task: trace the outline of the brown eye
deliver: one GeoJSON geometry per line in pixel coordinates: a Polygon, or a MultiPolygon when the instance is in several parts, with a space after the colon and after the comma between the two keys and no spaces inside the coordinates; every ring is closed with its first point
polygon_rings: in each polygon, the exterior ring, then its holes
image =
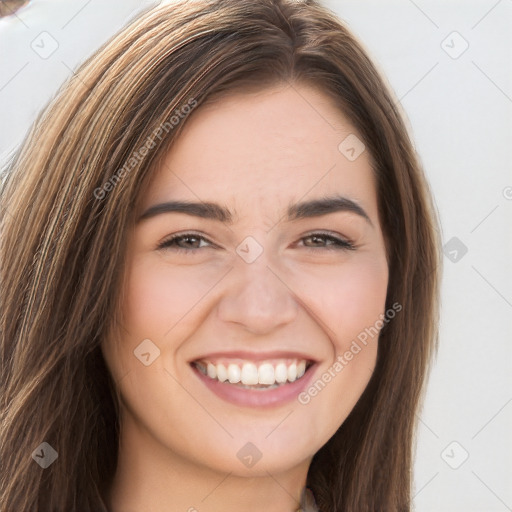
{"type": "Polygon", "coordinates": [[[354,245],[350,242],[346,240],[326,234],[322,233],[314,233],[301,239],[305,241],[308,240],[312,242],[312,245],[305,244],[306,247],[314,249],[316,248],[339,249],[347,249],[351,250],[355,249],[354,245]]]}
{"type": "Polygon", "coordinates": [[[158,249],[167,250],[186,251],[193,251],[202,248],[199,242],[204,241],[210,244],[210,242],[204,237],[200,235],[193,233],[184,233],[186,234],[175,235],[165,240],[160,244],[159,243],[158,249]]]}

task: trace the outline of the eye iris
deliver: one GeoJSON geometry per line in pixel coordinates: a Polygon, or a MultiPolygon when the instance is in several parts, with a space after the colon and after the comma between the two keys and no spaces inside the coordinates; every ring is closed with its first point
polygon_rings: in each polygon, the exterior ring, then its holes
{"type": "Polygon", "coordinates": [[[190,244],[185,243],[185,248],[191,248],[192,246],[197,249],[197,245],[194,244],[194,240],[195,242],[199,242],[199,237],[192,235],[184,235],[186,236],[179,237],[177,241],[179,246],[179,242],[182,241],[192,241],[192,243],[190,244]]]}
{"type": "Polygon", "coordinates": [[[313,245],[322,245],[325,243],[326,239],[326,237],[325,236],[317,235],[312,235],[308,237],[305,239],[313,241],[313,245]],[[318,241],[319,243],[319,244],[317,243],[318,241]]]}

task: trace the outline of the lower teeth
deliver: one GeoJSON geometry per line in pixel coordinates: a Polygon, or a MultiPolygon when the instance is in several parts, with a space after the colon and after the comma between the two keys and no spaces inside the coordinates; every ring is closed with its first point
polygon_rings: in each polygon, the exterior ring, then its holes
{"type": "Polygon", "coordinates": [[[223,383],[234,385],[245,389],[258,390],[266,390],[273,389],[279,387],[284,384],[278,384],[276,383],[272,385],[246,385],[240,382],[235,384],[231,384],[228,380],[223,383]]]}

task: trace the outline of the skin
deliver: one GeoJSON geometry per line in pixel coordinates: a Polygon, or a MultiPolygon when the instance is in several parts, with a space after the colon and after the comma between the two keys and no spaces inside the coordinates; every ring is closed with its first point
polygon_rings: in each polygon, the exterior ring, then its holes
{"type": "Polygon", "coordinates": [[[109,498],[113,512],[147,511],[256,511],[279,512],[296,510],[312,457],[343,423],[366,387],[375,366],[378,339],[371,340],[307,405],[294,399],[283,405],[267,407],[234,406],[210,391],[192,370],[189,361],[217,350],[271,351],[276,350],[300,351],[312,355],[317,362],[312,382],[321,377],[364,329],[373,325],[385,311],[388,271],[383,234],[379,224],[376,189],[368,150],[352,162],[337,147],[355,129],[323,93],[302,84],[283,85],[253,93],[239,93],[194,110],[141,201],[140,213],[155,204],[171,200],[217,202],[233,211],[233,225],[174,212],[160,215],[138,222],[130,235],[123,307],[126,323],[117,335],[105,340],[102,349],[122,398],[119,464],[109,498]],[[294,221],[284,219],[288,204],[337,194],[350,198],[363,208],[370,220],[347,210],[294,221]],[[158,244],[173,234],[193,230],[207,241],[187,240],[180,246],[194,248],[188,252],[176,252],[176,248],[158,249],[158,244]],[[252,236],[264,250],[254,262],[248,264],[235,250],[246,236],[252,236]],[[329,240],[311,241],[306,235],[323,230],[353,242],[356,249],[331,248],[329,240]],[[160,355],[147,367],[132,352],[147,338],[160,349],[160,355]],[[236,453],[249,441],[263,454],[260,460],[250,468],[241,463],[236,453]]]}

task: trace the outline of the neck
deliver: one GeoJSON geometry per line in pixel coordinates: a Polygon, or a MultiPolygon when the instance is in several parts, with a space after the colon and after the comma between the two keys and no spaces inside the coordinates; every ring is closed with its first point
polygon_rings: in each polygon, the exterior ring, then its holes
{"type": "Polygon", "coordinates": [[[274,473],[270,470],[261,470],[257,476],[245,476],[238,474],[239,467],[234,467],[232,471],[217,471],[211,466],[184,458],[161,444],[148,433],[135,428],[130,424],[121,430],[118,463],[112,487],[107,498],[107,504],[110,512],[138,512],[142,510],[150,510],[154,512],[233,512],[243,510],[247,512],[285,512],[295,512],[299,507],[300,496],[305,483],[310,460],[305,461],[298,466],[284,472],[274,473]]]}

